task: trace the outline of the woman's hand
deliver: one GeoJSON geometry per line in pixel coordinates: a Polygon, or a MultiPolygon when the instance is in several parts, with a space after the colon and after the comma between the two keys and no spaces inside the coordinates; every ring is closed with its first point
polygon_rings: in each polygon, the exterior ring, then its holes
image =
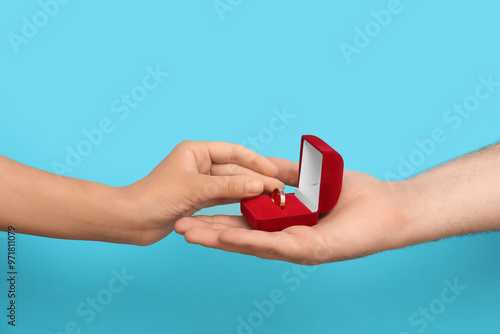
{"type": "Polygon", "coordinates": [[[282,182],[274,178],[278,172],[278,168],[269,160],[240,145],[228,143],[216,142],[184,141],[175,147],[169,155],[146,177],[131,185],[124,188],[136,208],[139,220],[136,234],[141,235],[137,243],[143,245],[154,243],[170,233],[173,229],[173,225],[178,219],[188,216],[205,207],[236,202],[243,198],[258,195],[265,191],[269,192],[278,187],[285,187],[282,182]]]}
{"type": "Polygon", "coordinates": [[[91,240],[142,245],[148,245],[161,239],[172,232],[174,223],[181,218],[190,215],[204,207],[234,202],[248,196],[254,196],[285,185],[273,177],[277,175],[278,169],[272,162],[240,145],[227,143],[186,141],[179,144],[148,176],[128,186],[114,187],[94,182],[62,176],[33,168],[0,156],[0,230],[6,231],[10,225],[18,233],[57,238],[91,240]]]}

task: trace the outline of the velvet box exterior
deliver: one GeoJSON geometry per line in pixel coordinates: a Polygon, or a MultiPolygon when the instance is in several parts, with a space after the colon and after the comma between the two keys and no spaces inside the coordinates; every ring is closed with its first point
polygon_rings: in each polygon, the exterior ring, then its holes
{"type": "Polygon", "coordinates": [[[318,223],[318,213],[325,213],[333,209],[339,198],[342,186],[344,165],[341,155],[318,137],[310,135],[304,135],[301,140],[300,161],[298,186],[294,194],[286,194],[285,207],[282,209],[274,203],[269,195],[262,195],[257,197],[242,199],[241,204],[241,212],[255,229],[266,231],[278,231],[294,225],[301,225],[312,226],[318,223]]]}

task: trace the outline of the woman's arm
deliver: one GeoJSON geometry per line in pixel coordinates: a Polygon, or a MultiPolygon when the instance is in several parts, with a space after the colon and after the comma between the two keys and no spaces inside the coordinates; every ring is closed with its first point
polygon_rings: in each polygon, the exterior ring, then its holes
{"type": "Polygon", "coordinates": [[[173,229],[174,222],[184,216],[190,215],[204,207],[236,201],[244,197],[259,194],[265,190],[269,191],[276,187],[282,187],[283,183],[273,178],[278,172],[277,167],[267,159],[239,145],[215,142],[194,142],[186,141],[178,145],[149,175],[135,183],[124,187],[114,187],[88,181],[53,174],[27,166],[4,157],[0,156],[0,230],[6,231],[9,226],[14,226],[17,233],[22,233],[57,238],[92,240],[143,245],[154,243],[169,234],[173,229]]]}
{"type": "Polygon", "coordinates": [[[33,168],[0,156],[0,229],[6,231],[8,226],[14,226],[17,233],[21,233],[59,238],[96,240],[118,242],[124,238],[122,226],[131,226],[138,222],[134,214],[134,202],[130,201],[123,189],[88,181],[61,176],[33,168]]]}

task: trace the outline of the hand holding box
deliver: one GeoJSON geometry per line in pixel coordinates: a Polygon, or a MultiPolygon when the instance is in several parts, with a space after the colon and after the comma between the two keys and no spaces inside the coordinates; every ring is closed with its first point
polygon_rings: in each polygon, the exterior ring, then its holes
{"type": "Polygon", "coordinates": [[[325,213],[331,210],[338,201],[342,187],[344,164],[341,155],[318,137],[310,135],[303,135],[301,142],[300,166],[298,186],[294,194],[285,194],[285,204],[282,209],[267,195],[243,199],[241,203],[241,212],[255,229],[266,231],[278,231],[293,225],[301,225],[312,226],[318,223],[318,213],[325,213]]]}

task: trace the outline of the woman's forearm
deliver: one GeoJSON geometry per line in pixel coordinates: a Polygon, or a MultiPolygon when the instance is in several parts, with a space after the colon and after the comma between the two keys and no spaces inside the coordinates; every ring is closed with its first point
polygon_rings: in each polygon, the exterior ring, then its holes
{"type": "Polygon", "coordinates": [[[240,145],[218,142],[183,141],[145,177],[127,186],[113,187],[93,182],[56,175],[30,167],[0,156],[0,230],[6,231],[11,224],[16,232],[56,238],[79,239],[147,245],[157,242],[172,232],[176,221],[205,207],[236,202],[245,197],[257,195],[285,185],[275,178],[279,169],[268,159],[240,145]]]}
{"type": "Polygon", "coordinates": [[[440,239],[446,237],[498,229],[500,228],[500,143],[483,149],[438,167],[401,183],[403,187],[407,205],[408,228],[406,235],[410,244],[440,239]]]}
{"type": "Polygon", "coordinates": [[[16,232],[57,238],[95,240],[114,242],[126,242],[129,235],[125,235],[123,228],[132,217],[130,213],[131,204],[124,196],[123,189],[88,181],[61,176],[33,168],[0,156],[0,229],[6,231],[9,225],[15,226],[16,232]]]}

